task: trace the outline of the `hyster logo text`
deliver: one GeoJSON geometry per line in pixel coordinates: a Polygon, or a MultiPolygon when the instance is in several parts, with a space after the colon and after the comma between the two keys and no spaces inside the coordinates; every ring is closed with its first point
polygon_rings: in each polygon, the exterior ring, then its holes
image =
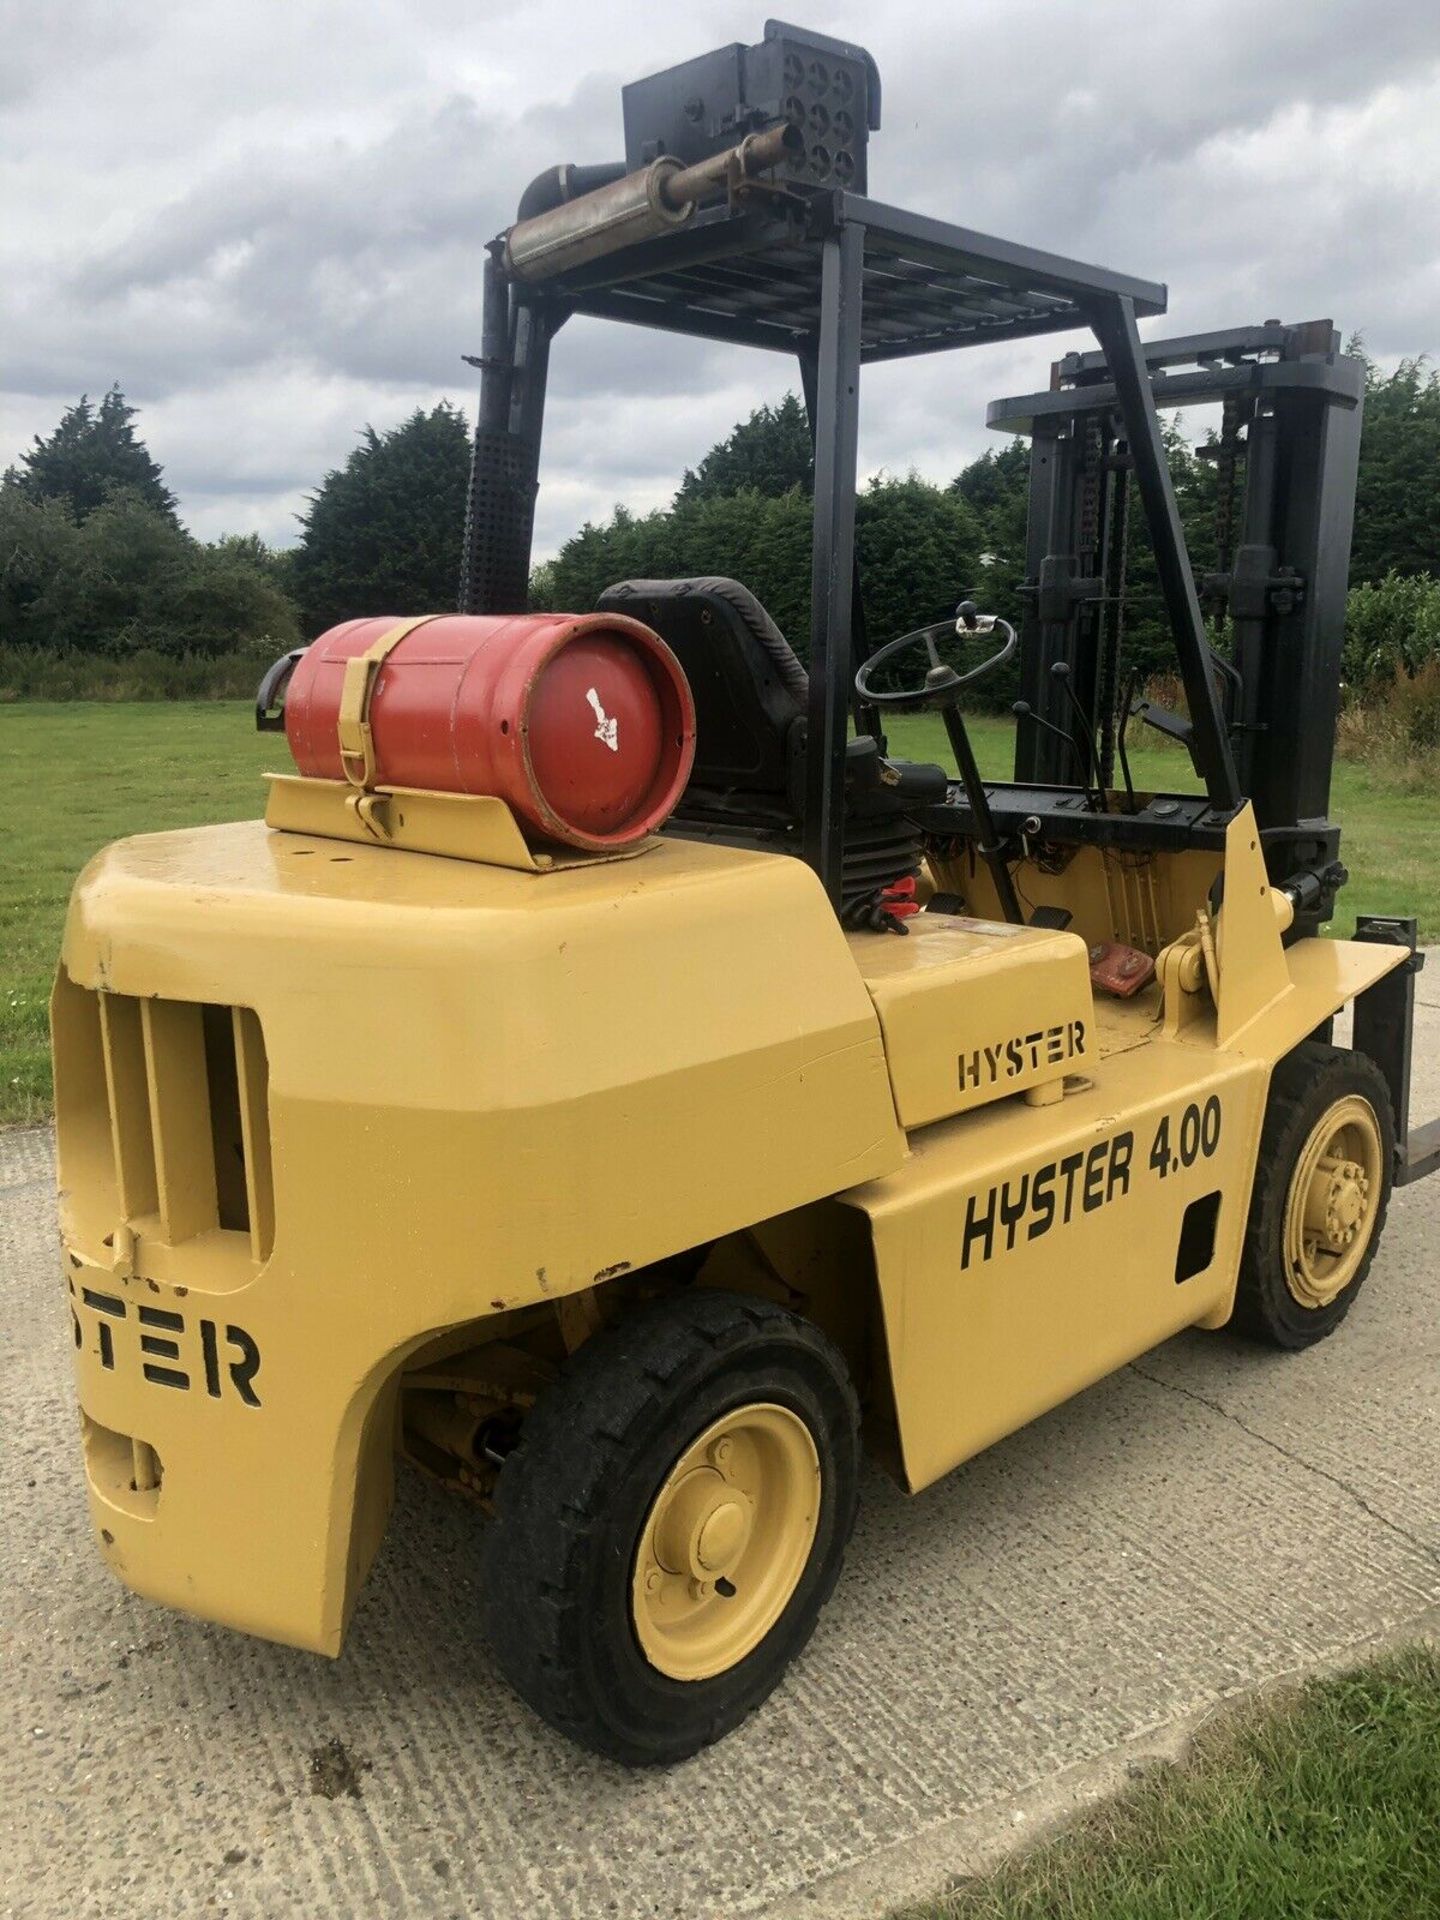
{"type": "Polygon", "coordinates": [[[959,1086],[963,1089],[979,1089],[1038,1070],[1043,1066],[1059,1065],[1084,1053],[1086,1040],[1085,1022],[1073,1020],[977,1048],[958,1057],[959,1086]]]}
{"type": "Polygon", "coordinates": [[[1025,1239],[1036,1240],[1056,1226],[1067,1226],[1077,1212],[1091,1213],[1129,1192],[1135,1145],[1133,1132],[1126,1130],[1085,1150],[1076,1150],[1031,1172],[1023,1172],[968,1198],[962,1248],[962,1271],[976,1260],[989,1260],[998,1249],[1012,1251],[1023,1226],[1025,1239]]]}
{"type": "Polygon", "coordinates": [[[143,1378],[152,1385],[190,1391],[199,1371],[208,1397],[218,1399],[230,1392],[246,1405],[257,1408],[262,1404],[253,1384],[261,1363],[259,1347],[244,1327],[203,1318],[188,1323],[182,1313],[150,1305],[133,1306],[136,1345],[116,1338],[131,1328],[132,1305],[122,1297],[69,1281],[75,1348],[85,1349],[86,1335],[82,1312],[94,1333],[94,1352],[103,1370],[116,1371],[117,1353],[126,1369],[138,1362],[143,1378]],[[193,1351],[198,1332],[198,1352],[193,1351]]]}

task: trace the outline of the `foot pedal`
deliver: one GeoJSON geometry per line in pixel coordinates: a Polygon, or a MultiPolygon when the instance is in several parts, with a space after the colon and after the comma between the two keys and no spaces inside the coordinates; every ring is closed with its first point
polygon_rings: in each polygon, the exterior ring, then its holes
{"type": "Polygon", "coordinates": [[[1070,910],[1058,905],[1040,905],[1033,909],[1028,924],[1034,928],[1058,931],[1065,930],[1070,924],[1074,916],[1070,910]]]}
{"type": "Polygon", "coordinates": [[[1154,979],[1156,970],[1154,960],[1142,951],[1114,942],[1103,942],[1089,948],[1089,966],[1092,985],[1116,997],[1129,998],[1138,993],[1154,979]]]}

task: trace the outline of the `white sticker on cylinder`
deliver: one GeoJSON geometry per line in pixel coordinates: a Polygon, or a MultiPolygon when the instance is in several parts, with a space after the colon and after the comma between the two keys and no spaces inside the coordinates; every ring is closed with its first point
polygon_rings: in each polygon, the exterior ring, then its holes
{"type": "Polygon", "coordinates": [[[587,689],[586,698],[595,713],[597,724],[593,735],[613,752],[618,752],[618,719],[606,716],[596,688],[587,689]]]}

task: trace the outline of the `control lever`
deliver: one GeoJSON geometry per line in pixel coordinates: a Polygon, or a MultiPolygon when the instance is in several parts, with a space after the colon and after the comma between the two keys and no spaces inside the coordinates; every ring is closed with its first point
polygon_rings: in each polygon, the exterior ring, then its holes
{"type": "Polygon", "coordinates": [[[1072,735],[1040,714],[1026,700],[1019,700],[1013,703],[1011,711],[1018,719],[1030,719],[1037,725],[1051,732],[1073,748],[1075,744],[1072,735]]]}
{"type": "Polygon", "coordinates": [[[1118,754],[1127,795],[1127,812],[1133,815],[1139,810],[1128,756],[1127,743],[1128,724],[1134,710],[1134,702],[1139,683],[1139,669],[1132,670],[1121,704],[1121,717],[1117,737],[1118,754]]]}
{"type": "MultiPolygon", "coordinates": [[[[1022,700],[1013,703],[1011,711],[1018,719],[1028,719],[1038,726],[1047,730],[1066,743],[1074,753],[1078,753],[1078,744],[1074,735],[1036,712],[1028,702],[1022,700]]],[[[1083,769],[1087,777],[1087,802],[1090,797],[1088,785],[1089,766],[1088,761],[1083,769]]]]}
{"type": "Polygon", "coordinates": [[[1087,715],[1070,683],[1071,667],[1066,661],[1055,661],[1050,670],[1052,679],[1060,684],[1076,717],[1080,729],[1079,736],[1066,734],[1082,763],[1082,775],[1086,788],[1088,802],[1092,784],[1097,800],[1097,811],[1104,811],[1104,798],[1093,737],[1093,723],[1087,715]]]}

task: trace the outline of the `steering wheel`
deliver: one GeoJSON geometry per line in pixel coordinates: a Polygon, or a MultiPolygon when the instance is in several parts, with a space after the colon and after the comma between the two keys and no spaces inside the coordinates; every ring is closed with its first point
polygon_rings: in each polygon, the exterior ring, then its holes
{"type": "Polygon", "coordinates": [[[1018,640],[1014,628],[999,616],[979,614],[971,601],[961,602],[954,621],[941,621],[888,642],[866,660],[855,677],[855,691],[864,702],[894,710],[919,710],[941,708],[952,704],[958,693],[1001,665],[1011,656],[1018,640]],[[1002,647],[967,672],[958,672],[941,661],[936,641],[948,635],[987,634],[998,631],[1005,637],[1002,647]],[[871,685],[871,674],[901,653],[923,644],[931,663],[922,686],[882,692],[871,685]]]}

